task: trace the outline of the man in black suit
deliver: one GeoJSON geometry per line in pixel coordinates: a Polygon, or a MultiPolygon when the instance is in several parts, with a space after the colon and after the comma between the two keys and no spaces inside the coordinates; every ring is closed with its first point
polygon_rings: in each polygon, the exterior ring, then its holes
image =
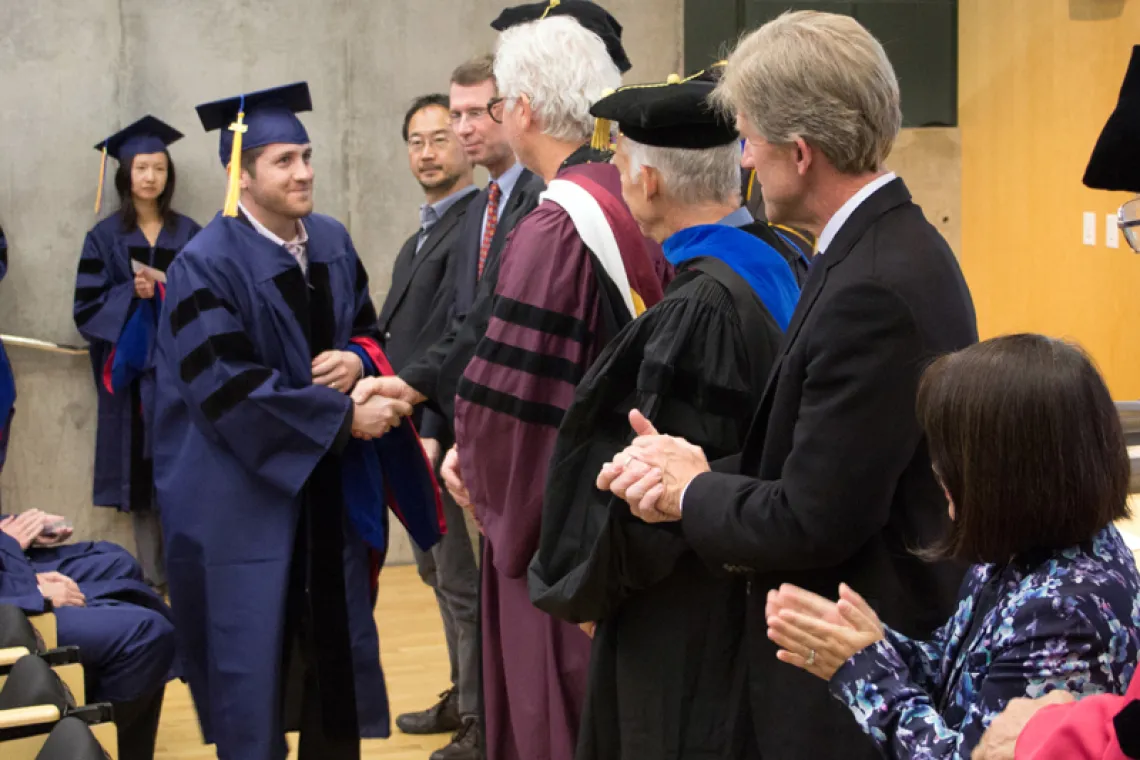
{"type": "MultiPolygon", "coordinates": [[[[492,119],[489,110],[497,96],[492,56],[483,56],[460,65],[452,74],[449,95],[449,116],[451,127],[470,163],[486,168],[491,178],[487,188],[473,195],[454,225],[450,270],[438,290],[449,306],[446,329],[424,329],[416,336],[410,362],[395,367],[400,377],[431,400],[424,413],[428,420],[443,420],[450,437],[455,393],[459,380],[490,320],[491,302],[499,266],[499,253],[513,225],[537,206],[539,193],[545,188],[542,180],[521,166],[509,146],[503,126],[492,119]]],[[[404,733],[425,734],[456,731],[450,744],[433,754],[431,760],[481,760],[483,753],[479,719],[481,696],[478,681],[471,683],[461,675],[455,687],[443,693],[440,702],[423,711],[399,716],[396,723],[404,733]]],[[[464,566],[476,567],[469,542],[462,552],[464,566]]],[[[471,609],[473,630],[478,630],[478,615],[471,609]]],[[[451,437],[439,439],[443,450],[451,445],[451,437]]],[[[461,534],[466,541],[466,531],[449,531],[449,537],[461,534]]],[[[447,538],[436,551],[449,544],[447,538]]],[[[465,670],[463,658],[458,669],[465,670]]],[[[443,497],[454,506],[449,495],[443,497]]]]}
{"type": "MultiPolygon", "coordinates": [[[[415,359],[419,344],[439,338],[449,327],[457,273],[464,262],[461,234],[477,190],[472,180],[472,168],[450,124],[449,97],[434,93],[417,99],[405,114],[402,136],[406,144],[411,171],[423,189],[425,198],[420,210],[419,228],[404,243],[395,261],[389,291],[378,318],[386,354],[397,372],[415,359]]],[[[452,687],[437,708],[426,713],[398,716],[397,725],[407,733],[438,733],[458,731],[465,717],[477,723],[479,676],[477,593],[480,578],[462,510],[446,492],[441,493],[448,530],[441,542],[425,553],[412,544],[420,576],[434,590],[444,624],[451,668],[452,687]]],[[[415,419],[428,457],[438,467],[443,449],[452,445],[451,421],[432,409],[421,409],[415,419]]]]}
{"type": "MultiPolygon", "coordinates": [[[[948,520],[946,500],[935,478],[914,411],[919,376],[929,359],[976,342],[975,316],[969,292],[952,251],[912,201],[904,183],[883,167],[901,123],[897,80],[880,44],[850,17],[808,12],[785,14],[747,37],[733,54],[715,97],[736,112],[738,127],[747,140],[745,161],[756,168],[770,222],[802,227],[818,238],[818,253],[741,454],[709,464],[700,449],[680,439],[660,435],[635,411],[630,418],[639,437],[600,472],[597,482],[626,500],[635,514],[648,522],[676,521],[693,549],[710,565],[749,576],[747,673],[742,675],[737,758],[772,760],[878,757],[852,717],[819,679],[779,660],[767,634],[765,602],[768,591],[787,581],[833,598],[844,581],[865,596],[888,625],[907,636],[925,636],[950,614],[962,568],[924,563],[911,552],[936,540],[948,520]]],[[[793,653],[810,661],[812,651],[793,653]]]]}
{"type": "Polygon", "coordinates": [[[492,56],[483,56],[462,65],[454,71],[450,90],[452,125],[471,162],[486,167],[491,179],[487,188],[474,198],[461,238],[465,241],[463,266],[457,274],[454,311],[451,327],[441,338],[423,345],[420,360],[398,372],[399,379],[386,380],[376,392],[395,397],[412,396],[417,404],[425,400],[449,419],[453,414],[456,389],[462,375],[488,325],[499,267],[499,256],[507,236],[517,223],[538,205],[538,196],[545,188],[542,178],[524,168],[511,151],[504,127],[491,116],[491,109],[501,101],[494,76],[492,56]]]}

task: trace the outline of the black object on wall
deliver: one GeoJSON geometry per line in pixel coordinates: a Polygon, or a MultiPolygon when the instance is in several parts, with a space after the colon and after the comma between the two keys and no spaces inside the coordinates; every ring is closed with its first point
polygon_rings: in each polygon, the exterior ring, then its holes
{"type": "Polygon", "coordinates": [[[685,61],[688,72],[696,71],[724,57],[741,36],[788,10],[818,10],[853,16],[881,41],[895,69],[900,83],[904,127],[957,126],[957,53],[958,47],[957,0],[684,0],[685,61]]]}

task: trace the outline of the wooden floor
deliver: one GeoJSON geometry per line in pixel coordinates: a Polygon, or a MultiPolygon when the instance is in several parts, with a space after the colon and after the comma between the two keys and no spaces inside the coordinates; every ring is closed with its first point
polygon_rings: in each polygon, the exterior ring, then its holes
{"type": "MultiPolygon", "coordinates": [[[[449,685],[448,657],[439,612],[433,594],[421,581],[414,566],[386,567],[381,576],[376,618],[380,634],[382,662],[392,708],[393,734],[390,739],[364,741],[362,757],[371,760],[427,760],[431,753],[448,742],[449,736],[414,737],[400,734],[394,725],[395,714],[422,709],[436,702],[438,693],[449,685]]],[[[168,686],[158,738],[157,760],[206,760],[216,757],[211,747],[202,744],[194,709],[186,686],[179,681],[168,686]]]]}

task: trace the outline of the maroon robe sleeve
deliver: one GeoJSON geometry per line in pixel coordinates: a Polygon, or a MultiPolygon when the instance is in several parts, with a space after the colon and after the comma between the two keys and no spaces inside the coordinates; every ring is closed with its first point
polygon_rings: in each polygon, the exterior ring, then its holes
{"type": "Polygon", "coordinates": [[[546,472],[561,420],[573,398],[577,383],[599,352],[597,306],[598,289],[592,261],[566,212],[548,202],[527,217],[513,232],[504,250],[492,317],[460,384],[456,409],[456,429],[462,473],[500,572],[511,578],[523,577],[537,547],[546,472]]]}

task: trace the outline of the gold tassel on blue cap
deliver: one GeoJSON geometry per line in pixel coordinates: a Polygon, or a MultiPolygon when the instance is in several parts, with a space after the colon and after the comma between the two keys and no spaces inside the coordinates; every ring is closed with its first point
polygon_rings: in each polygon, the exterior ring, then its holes
{"type": "Polygon", "coordinates": [[[105,182],[106,165],[107,161],[107,145],[105,141],[102,150],[101,166],[99,176],[99,184],[97,190],[97,195],[95,203],[95,214],[100,214],[104,186],[105,182]]]}
{"type": "Polygon", "coordinates": [[[240,193],[241,161],[243,134],[248,130],[248,126],[244,124],[244,96],[242,96],[236,121],[229,128],[234,134],[228,171],[229,175],[226,196],[223,211],[223,216],[232,217],[237,216],[240,193]]]}

